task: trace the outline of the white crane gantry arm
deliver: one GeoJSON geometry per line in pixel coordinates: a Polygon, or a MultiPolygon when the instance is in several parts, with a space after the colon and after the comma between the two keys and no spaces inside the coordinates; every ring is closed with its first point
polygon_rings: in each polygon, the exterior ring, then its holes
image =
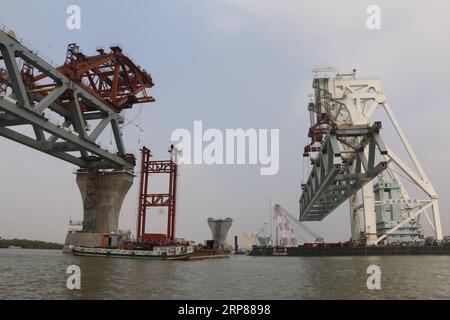
{"type": "MultiPolygon", "coordinates": [[[[379,79],[375,78],[363,79],[356,79],[356,69],[351,73],[340,73],[333,69],[327,68],[315,70],[313,85],[316,99],[312,109],[308,104],[308,110],[315,113],[317,122],[323,121],[323,114],[326,114],[326,119],[331,119],[336,128],[357,128],[370,126],[374,113],[378,108],[384,111],[395,129],[395,139],[400,140],[413,166],[408,166],[407,162],[387,147],[387,153],[380,153],[388,160],[387,167],[388,172],[395,165],[408,178],[426,194],[426,200],[420,200],[421,205],[417,207],[406,208],[409,217],[406,221],[423,213],[432,226],[438,241],[443,239],[437,192],[428,178],[414,151],[398,121],[387,101],[379,79]],[[428,217],[427,209],[432,209],[433,215],[433,221],[428,217]]],[[[359,209],[364,208],[364,232],[366,245],[376,245],[381,239],[377,236],[375,202],[373,195],[373,187],[371,183],[367,183],[362,187],[355,191],[351,198],[350,211],[352,227],[352,239],[359,227],[359,209]],[[357,197],[358,190],[362,190],[362,200],[357,197]]],[[[322,189],[315,188],[311,191],[309,187],[306,196],[313,197],[322,189]]],[[[403,198],[410,198],[403,184],[399,183],[403,198]]],[[[390,234],[405,224],[403,223],[388,231],[390,234]]],[[[357,142],[365,139],[360,137],[353,139],[357,142]]],[[[330,190],[330,201],[332,200],[333,190],[330,190]]],[[[398,180],[399,176],[396,172],[394,177],[398,180]]],[[[370,148],[365,147],[364,154],[370,148]]]]}
{"type": "MultiPolygon", "coordinates": [[[[274,209],[275,210],[279,210],[287,217],[299,227],[301,228],[314,238],[316,242],[322,242],[324,241],[323,237],[308,227],[297,219],[295,217],[279,204],[275,204],[274,209]]],[[[304,239],[301,235],[302,239],[304,239]]]]}

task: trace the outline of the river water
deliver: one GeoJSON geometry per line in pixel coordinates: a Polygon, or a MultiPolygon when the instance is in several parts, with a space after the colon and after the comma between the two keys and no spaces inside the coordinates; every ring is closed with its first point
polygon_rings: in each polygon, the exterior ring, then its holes
{"type": "Polygon", "coordinates": [[[450,256],[394,256],[372,257],[253,257],[241,255],[223,259],[195,261],[158,261],[108,258],[78,257],[50,250],[0,249],[0,299],[419,299],[450,299],[450,256]],[[378,265],[381,271],[381,290],[371,290],[367,289],[367,268],[371,265],[378,265]],[[81,290],[69,290],[66,285],[67,278],[71,275],[65,272],[70,265],[78,265],[81,270],[81,290]]]}

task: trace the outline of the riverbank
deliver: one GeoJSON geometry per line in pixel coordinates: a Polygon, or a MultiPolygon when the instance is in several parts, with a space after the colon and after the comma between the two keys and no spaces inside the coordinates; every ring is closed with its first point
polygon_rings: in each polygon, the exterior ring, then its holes
{"type": "Polygon", "coordinates": [[[35,240],[19,239],[0,239],[0,249],[6,249],[10,247],[16,247],[26,249],[43,249],[58,250],[62,250],[63,248],[63,244],[35,240]]]}

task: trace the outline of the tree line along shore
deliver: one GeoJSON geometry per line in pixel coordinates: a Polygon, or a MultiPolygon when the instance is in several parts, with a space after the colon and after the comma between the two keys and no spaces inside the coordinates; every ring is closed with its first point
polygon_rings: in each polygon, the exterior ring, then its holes
{"type": "Polygon", "coordinates": [[[63,244],[35,240],[17,239],[4,239],[0,238],[0,249],[3,249],[11,247],[17,247],[25,249],[47,249],[62,250],[63,248],[63,244]]]}

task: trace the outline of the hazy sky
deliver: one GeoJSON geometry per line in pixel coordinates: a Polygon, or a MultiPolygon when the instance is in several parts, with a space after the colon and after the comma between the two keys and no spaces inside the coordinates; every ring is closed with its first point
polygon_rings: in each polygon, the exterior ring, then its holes
{"type": "MultiPolygon", "coordinates": [[[[116,1],[2,1],[0,5],[0,21],[57,62],[63,63],[67,44],[76,41],[85,53],[94,53],[97,46],[117,43],[141,65],[151,72],[156,85],[152,93],[158,102],[143,106],[140,122],[144,130],[139,142],[151,147],[156,158],[165,158],[172,131],[178,128],[192,129],[194,120],[202,120],[206,128],[280,128],[280,170],[276,176],[259,176],[259,166],[184,166],[181,170],[177,227],[177,236],[200,241],[211,237],[205,220],[209,217],[231,217],[235,220],[229,235],[242,237],[244,231],[257,231],[269,217],[269,202],[271,197],[297,216],[302,170],[302,151],[306,141],[308,117],[306,110],[307,96],[311,91],[312,68],[331,66],[346,71],[356,68],[360,76],[379,76],[389,102],[400,121],[428,175],[440,195],[443,227],[446,234],[450,232],[450,199],[448,189],[450,156],[447,134],[449,111],[448,95],[450,79],[450,26],[448,1],[272,1],[252,0],[220,1],[193,0],[177,1],[116,1]],[[366,8],[371,4],[380,5],[382,12],[382,30],[371,31],[366,28],[366,8]],[[82,30],[66,29],[66,9],[71,3],[81,6],[82,30]]],[[[74,166],[0,137],[0,236],[7,238],[17,237],[63,242],[70,219],[82,220],[81,198],[75,183],[74,166]]],[[[310,223],[311,227],[331,241],[347,240],[350,236],[348,208],[344,205],[320,223],[310,223]]],[[[124,202],[119,228],[135,230],[137,196],[136,183],[124,202]]],[[[124,132],[128,150],[135,153],[139,149],[137,128],[130,126],[124,132]]],[[[164,217],[159,210],[151,214],[152,231],[157,231],[164,217]]],[[[390,146],[397,147],[398,143],[389,139],[391,130],[387,127],[383,138],[390,146]]],[[[133,119],[139,108],[124,115],[129,119],[133,119]]],[[[105,146],[109,144],[109,137],[103,137],[105,146]]]]}

